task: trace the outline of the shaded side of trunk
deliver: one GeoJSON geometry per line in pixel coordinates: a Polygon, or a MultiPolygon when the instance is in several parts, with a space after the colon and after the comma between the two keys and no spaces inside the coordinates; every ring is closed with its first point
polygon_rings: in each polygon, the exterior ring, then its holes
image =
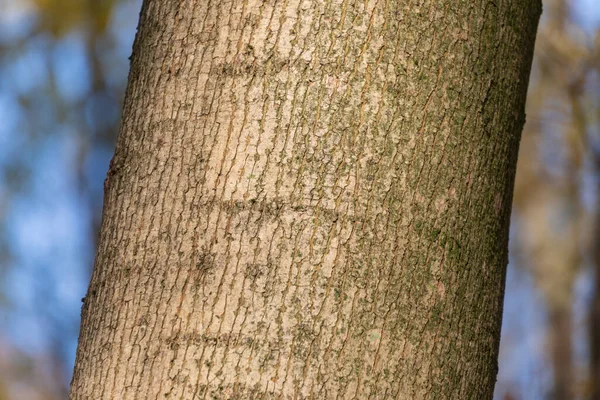
{"type": "Polygon", "coordinates": [[[496,375],[512,191],[530,66],[540,8],[539,0],[469,1],[267,1],[144,1],[133,57],[118,146],[107,177],[102,227],[94,271],[82,313],[82,326],[70,399],[429,398],[491,398],[496,375]]]}

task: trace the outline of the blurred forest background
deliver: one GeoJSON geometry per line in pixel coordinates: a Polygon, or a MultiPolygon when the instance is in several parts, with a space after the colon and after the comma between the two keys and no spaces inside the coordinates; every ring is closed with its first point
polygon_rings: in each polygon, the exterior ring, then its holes
{"type": "MultiPolygon", "coordinates": [[[[74,361],[81,304],[92,268],[103,197],[103,182],[114,147],[131,51],[141,0],[0,0],[0,400],[42,400],[65,399],[74,361]]],[[[496,399],[600,399],[600,0],[546,0],[537,40],[527,108],[527,121],[521,145],[512,220],[510,263],[508,273],[496,399]]]]}

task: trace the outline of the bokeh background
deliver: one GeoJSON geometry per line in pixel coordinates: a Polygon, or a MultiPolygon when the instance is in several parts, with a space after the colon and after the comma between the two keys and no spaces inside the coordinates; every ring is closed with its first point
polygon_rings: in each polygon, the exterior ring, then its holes
{"type": "MultiPolygon", "coordinates": [[[[81,305],[91,272],[102,206],[103,182],[114,147],[131,51],[141,0],[0,0],[0,400],[66,399],[74,361],[81,305]]],[[[544,12],[539,28],[527,106],[527,119],[520,150],[511,231],[510,252],[496,399],[600,399],[600,369],[600,0],[544,0],[544,12]]]]}

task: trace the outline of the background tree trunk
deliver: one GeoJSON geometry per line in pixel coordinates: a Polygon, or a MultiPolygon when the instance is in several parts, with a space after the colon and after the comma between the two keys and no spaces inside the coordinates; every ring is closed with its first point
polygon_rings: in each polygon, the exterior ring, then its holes
{"type": "Polygon", "coordinates": [[[512,190],[535,34],[541,9],[539,0],[456,1],[378,0],[187,1],[147,0],[143,5],[135,43],[119,141],[105,184],[105,201],[99,246],[92,278],[82,311],[82,326],[70,399],[394,398],[491,398],[496,374],[512,190]]]}
{"type": "MultiPolygon", "coordinates": [[[[589,379],[591,392],[589,396],[589,400],[600,400],[600,241],[597,239],[600,238],[600,210],[597,210],[595,218],[594,235],[596,239],[592,246],[592,258],[594,278],[594,292],[590,306],[589,319],[590,364],[589,379]]],[[[592,157],[597,176],[600,176],[600,148],[592,153],[592,157]]],[[[600,180],[597,186],[600,194],[600,180]]]]}

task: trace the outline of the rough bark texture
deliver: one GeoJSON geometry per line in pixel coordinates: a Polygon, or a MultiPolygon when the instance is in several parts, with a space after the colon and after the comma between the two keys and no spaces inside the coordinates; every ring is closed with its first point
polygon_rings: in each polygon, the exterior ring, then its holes
{"type": "Polygon", "coordinates": [[[496,374],[513,182],[535,34],[541,7],[539,0],[377,0],[281,1],[145,0],[135,43],[120,135],[107,180],[100,242],[90,287],[82,311],[82,327],[70,399],[388,399],[491,399],[496,374]]]}

